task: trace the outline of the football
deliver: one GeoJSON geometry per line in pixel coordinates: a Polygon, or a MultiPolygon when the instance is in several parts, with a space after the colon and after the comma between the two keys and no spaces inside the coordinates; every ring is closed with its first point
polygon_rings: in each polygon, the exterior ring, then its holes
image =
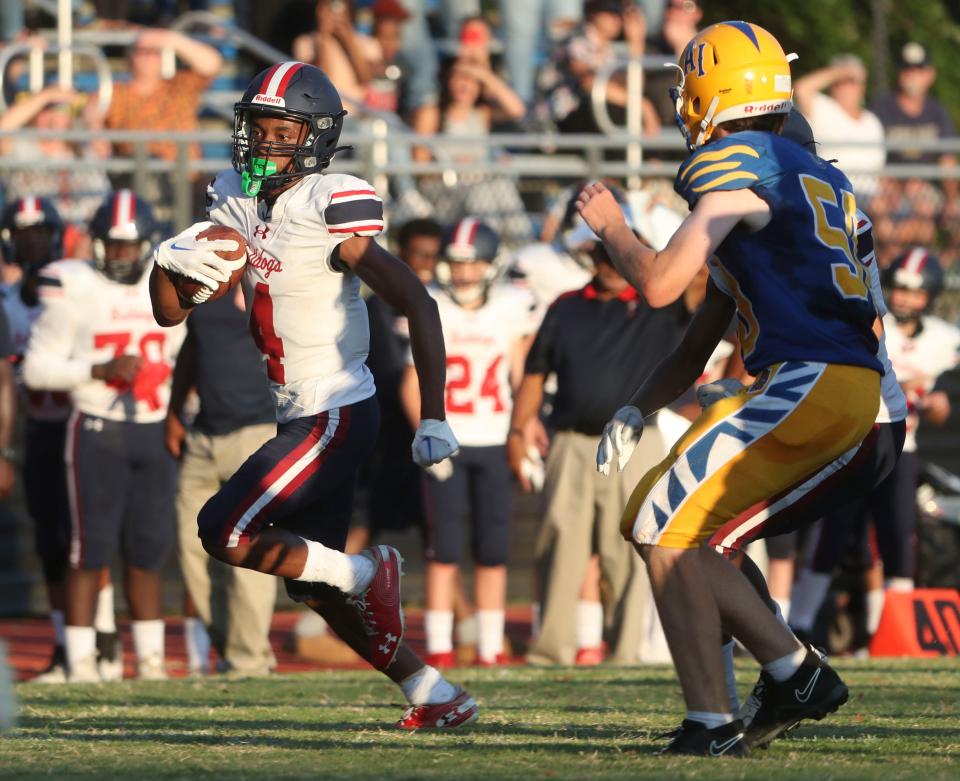
{"type": "MultiPolygon", "coordinates": [[[[245,264],[239,268],[233,271],[228,281],[221,284],[217,290],[205,297],[207,289],[201,282],[179,275],[173,278],[173,284],[182,298],[195,304],[216,300],[235,288],[242,278],[245,270],[245,264]]],[[[217,255],[225,260],[236,260],[246,257],[247,251],[247,244],[245,238],[236,229],[222,225],[213,225],[196,235],[198,239],[217,240],[235,240],[238,244],[237,249],[232,251],[217,251],[217,255]]]]}

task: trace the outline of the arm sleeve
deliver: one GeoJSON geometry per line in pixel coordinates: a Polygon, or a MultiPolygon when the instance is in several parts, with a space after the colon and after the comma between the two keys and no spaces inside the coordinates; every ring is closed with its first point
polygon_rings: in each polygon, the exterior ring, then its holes
{"type": "Polygon", "coordinates": [[[27,387],[39,390],[67,391],[91,379],[91,363],[76,360],[73,355],[78,313],[67,297],[63,276],[56,269],[47,267],[38,279],[38,293],[42,307],[41,312],[33,327],[23,366],[23,379],[27,387]]]}

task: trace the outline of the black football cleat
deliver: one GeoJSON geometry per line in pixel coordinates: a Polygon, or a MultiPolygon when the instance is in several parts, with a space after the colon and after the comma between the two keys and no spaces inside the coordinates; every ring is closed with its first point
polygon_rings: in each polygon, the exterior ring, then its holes
{"type": "Polygon", "coordinates": [[[773,740],[805,719],[820,720],[839,709],[848,700],[849,692],[847,686],[821,656],[808,647],[807,656],[793,676],[782,682],[777,682],[765,671],[761,671],[761,678],[748,701],[757,700],[756,706],[746,730],[745,742],[751,749],[764,747],[773,740]]]}
{"type": "Polygon", "coordinates": [[[743,723],[737,720],[709,730],[702,722],[685,719],[677,730],[670,733],[672,738],[669,744],[656,753],[663,755],[686,755],[720,757],[744,757],[750,753],[744,741],[745,733],[743,723]]]}

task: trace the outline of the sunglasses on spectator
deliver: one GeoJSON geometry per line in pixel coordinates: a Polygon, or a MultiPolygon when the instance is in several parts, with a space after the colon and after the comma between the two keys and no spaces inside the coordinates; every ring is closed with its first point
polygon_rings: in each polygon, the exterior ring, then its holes
{"type": "Polygon", "coordinates": [[[667,4],[667,9],[677,10],[681,10],[689,13],[698,10],[698,4],[693,0],[670,0],[667,4]]]}

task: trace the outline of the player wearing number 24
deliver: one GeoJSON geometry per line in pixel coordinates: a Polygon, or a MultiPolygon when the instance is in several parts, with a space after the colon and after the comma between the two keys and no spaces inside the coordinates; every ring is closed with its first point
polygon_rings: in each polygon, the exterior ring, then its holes
{"type": "MultiPolygon", "coordinates": [[[[400,594],[400,557],[395,549],[380,545],[354,557],[343,553],[350,521],[356,472],[374,446],[379,420],[373,377],[365,364],[369,339],[367,312],[359,291],[361,280],[409,320],[412,351],[420,377],[421,420],[412,445],[413,460],[426,467],[455,454],[459,446],[444,417],[445,364],[443,335],[436,305],[412,271],[373,241],[384,227],[381,200],[371,185],[350,175],[323,173],[335,155],[345,112],[335,88],[318,68],[298,62],[282,62],[256,75],[235,107],[233,170],[221,172],[208,188],[208,220],[240,231],[248,246],[244,283],[251,333],[260,350],[276,405],[278,433],[253,454],[202,509],[198,517],[199,537],[210,555],[227,563],[285,577],[288,594],[320,613],[343,640],[401,687],[411,707],[397,725],[402,728],[458,726],[477,717],[475,701],[423,663],[402,643],[404,625],[400,594]]],[[[196,238],[208,224],[203,222],[160,244],[151,287],[156,320],[162,325],[178,324],[188,316],[194,304],[181,298],[173,281],[178,274],[217,290],[245,260],[225,260],[215,252],[228,247],[196,238]]]]}
{"type": "MultiPolygon", "coordinates": [[[[689,42],[677,66],[681,79],[672,94],[691,155],[678,171],[675,187],[692,211],[661,252],[644,247],[630,230],[611,194],[601,185],[586,187],[579,200],[580,213],[603,241],[618,270],[656,307],[673,302],[705,263],[712,277],[704,307],[737,317],[744,361],[757,383],[708,407],[676,444],[666,459],[641,479],[625,511],[621,529],[647,562],[658,609],[671,648],[685,650],[674,656],[689,714],[665,750],[671,753],[745,753],[750,745],[763,745],[802,718],[821,718],[846,702],[847,690],[835,673],[779,623],[744,577],[713,548],[736,549],[760,534],[789,532],[799,510],[838,480],[849,480],[850,468],[873,446],[872,429],[878,409],[881,371],[873,325],[877,315],[865,270],[856,253],[856,206],[849,181],[839,170],[778,134],[792,106],[789,59],[771,33],[749,22],[725,22],[708,27],[689,42]],[[764,666],[767,684],[763,705],[747,731],[728,705],[719,646],[722,623],[764,666]]],[[[666,360],[606,427],[598,454],[598,467],[607,470],[615,459],[622,468],[642,433],[644,417],[672,399],[687,369],[695,378],[707,356],[687,355],[666,360]]]]}

